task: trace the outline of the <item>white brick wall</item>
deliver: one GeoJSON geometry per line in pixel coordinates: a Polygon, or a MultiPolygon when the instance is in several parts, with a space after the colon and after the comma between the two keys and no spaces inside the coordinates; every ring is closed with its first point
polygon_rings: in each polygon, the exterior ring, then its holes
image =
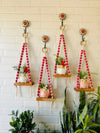
{"type": "Polygon", "coordinates": [[[99,75],[92,75],[93,82],[96,89],[99,84],[100,78],[99,73],[100,75],[100,54],[99,56],[100,48],[100,5],[100,0],[0,0],[0,133],[8,133],[9,126],[10,116],[7,115],[14,109],[19,109],[19,111],[24,111],[22,110],[29,109],[34,110],[35,119],[38,121],[43,121],[50,125],[51,128],[60,129],[59,122],[59,112],[63,105],[63,94],[65,86],[69,87],[68,88],[67,100],[69,105],[73,106],[73,100],[74,98],[78,105],[78,93],[74,92],[73,88],[76,86],[76,77],[78,65],[80,49],[81,49],[80,43],[81,37],[79,34],[79,29],[83,27],[87,29],[87,33],[86,38],[88,42],[86,47],[88,52],[87,54],[90,68],[91,72],[95,72],[99,75]],[[13,84],[15,79],[16,73],[12,68],[12,66],[17,65],[19,60],[21,48],[22,47],[23,39],[22,35],[23,31],[22,22],[24,19],[28,19],[32,23],[28,29],[29,35],[29,52],[31,72],[32,77],[36,84],[38,83],[40,69],[41,61],[43,54],[41,53],[41,49],[43,46],[41,39],[42,35],[46,34],[50,37],[50,41],[46,44],[49,49],[48,56],[49,61],[49,65],[51,72],[52,77],[54,69],[55,58],[52,54],[56,54],[59,38],[60,30],[59,32],[60,21],[57,15],[62,12],[66,13],[67,17],[64,23],[66,26],[65,37],[67,45],[68,51],[69,62],[72,75],[71,79],[67,81],[67,79],[58,80],[51,78],[51,80],[55,83],[54,88],[55,86],[56,95],[57,99],[52,108],[53,114],[50,112],[51,103],[45,102],[39,102],[40,108],[39,113],[37,112],[38,104],[35,100],[36,96],[37,84],[30,88],[22,88],[23,97],[16,97],[16,89],[13,84]],[[31,88],[33,93],[32,99],[30,96],[31,88]]]}

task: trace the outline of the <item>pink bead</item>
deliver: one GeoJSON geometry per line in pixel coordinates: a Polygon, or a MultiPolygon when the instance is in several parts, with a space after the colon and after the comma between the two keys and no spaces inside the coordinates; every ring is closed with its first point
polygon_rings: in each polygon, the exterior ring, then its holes
{"type": "Polygon", "coordinates": [[[89,71],[89,69],[86,70],[89,71]]]}

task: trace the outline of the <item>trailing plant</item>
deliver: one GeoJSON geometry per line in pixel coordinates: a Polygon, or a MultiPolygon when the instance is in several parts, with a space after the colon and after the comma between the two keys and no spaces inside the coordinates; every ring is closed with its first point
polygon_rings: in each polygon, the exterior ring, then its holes
{"type": "Polygon", "coordinates": [[[25,74],[29,72],[30,71],[28,67],[25,65],[23,65],[23,66],[19,68],[18,66],[13,66],[14,70],[20,71],[18,72],[21,74],[25,74]]]}
{"type": "Polygon", "coordinates": [[[8,124],[10,124],[10,126],[14,127],[8,131],[11,131],[9,132],[16,133],[34,133],[34,128],[36,127],[36,123],[34,122],[33,121],[33,111],[28,110],[23,112],[22,113],[18,115],[18,110],[16,111],[13,110],[11,115],[12,115],[11,119],[12,117],[12,121],[8,124]]]}
{"type": "Polygon", "coordinates": [[[82,88],[81,90],[79,100],[80,101],[79,106],[79,111],[81,114],[86,104],[86,95],[84,91],[83,90],[82,88]]]}
{"type": "MultiPolygon", "coordinates": [[[[81,128],[79,128],[74,132],[77,133],[98,133],[94,130],[90,128],[92,127],[96,127],[100,126],[100,124],[98,124],[91,122],[91,121],[93,117],[92,115],[91,117],[87,114],[84,120],[84,118],[83,118],[81,114],[79,114],[80,120],[81,118],[81,124],[82,122],[81,128]]],[[[78,124],[78,121],[77,122],[78,124]]]]}

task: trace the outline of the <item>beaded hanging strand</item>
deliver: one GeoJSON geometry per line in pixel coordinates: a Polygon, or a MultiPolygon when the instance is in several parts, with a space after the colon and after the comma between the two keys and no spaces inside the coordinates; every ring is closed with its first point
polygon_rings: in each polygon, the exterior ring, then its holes
{"type": "MultiPolygon", "coordinates": [[[[47,46],[46,48],[46,43],[48,40],[48,36],[43,36],[42,41],[45,42],[44,48],[42,48],[42,52],[44,53],[44,58],[43,56],[42,62],[40,74],[39,83],[38,87],[37,96],[38,97],[40,96],[40,90],[39,86],[40,86],[43,74],[43,69],[45,63],[46,67],[46,68],[48,79],[50,91],[50,95],[52,99],[54,98],[53,95],[53,93],[51,84],[49,71],[48,67],[48,63],[47,59],[46,54],[48,50],[47,46]]],[[[37,99],[35,100],[39,101],[37,97],[37,99]]],[[[48,99],[49,99],[49,98],[48,97],[48,99]]]]}
{"type": "MultiPolygon", "coordinates": [[[[29,61],[27,48],[28,42],[27,44],[28,32],[27,34],[26,29],[29,25],[29,22],[26,20],[24,20],[23,23],[23,27],[25,27],[23,35],[24,39],[25,37],[25,42],[23,44],[21,53],[20,58],[20,59],[17,72],[16,77],[16,79],[14,85],[17,85],[18,80],[19,76],[19,74],[22,62],[24,52],[25,50],[26,56],[26,60],[27,64],[26,62],[27,65],[28,71],[29,69],[28,73],[29,83],[33,82],[31,80],[30,68],[29,65],[29,61]]],[[[31,84],[26,84],[29,85],[33,85],[31,84]]],[[[18,85],[20,85],[19,83],[18,85]]]]}
{"type": "Polygon", "coordinates": [[[81,29],[80,31],[82,36],[82,41],[80,43],[83,48],[81,51],[80,57],[78,70],[77,81],[77,87],[78,89],[80,85],[79,82],[79,73],[81,68],[82,60],[82,56],[84,56],[84,58],[86,65],[86,69],[88,73],[88,75],[90,82],[91,88],[93,88],[93,85],[91,75],[90,73],[88,64],[86,56],[86,50],[85,52],[84,48],[86,44],[86,41],[85,41],[83,36],[86,34],[86,30],[85,29],[81,29]]]}
{"type": "MultiPolygon", "coordinates": [[[[61,44],[61,40],[62,40],[64,48],[65,58],[66,65],[67,67],[67,71],[69,75],[70,73],[69,66],[67,54],[66,46],[63,32],[64,32],[65,26],[63,23],[63,21],[66,17],[64,13],[62,13],[59,15],[60,21],[61,19],[61,24],[60,29],[62,33],[61,32],[59,43],[57,52],[56,59],[56,61],[59,56],[61,44]]],[[[55,77],[57,69],[57,60],[55,63],[54,73],[54,77],[55,77]]],[[[71,75],[70,74],[70,76],[71,76],[71,75]]]]}

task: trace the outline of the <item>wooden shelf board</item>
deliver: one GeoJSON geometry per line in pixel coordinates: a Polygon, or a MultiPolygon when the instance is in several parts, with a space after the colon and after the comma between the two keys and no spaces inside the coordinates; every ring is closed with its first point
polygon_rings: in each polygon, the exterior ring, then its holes
{"type": "Polygon", "coordinates": [[[71,75],[65,74],[54,74],[53,77],[71,77],[71,75]]]}
{"type": "Polygon", "coordinates": [[[32,86],[34,84],[32,82],[28,83],[24,83],[23,81],[23,83],[19,82],[14,83],[15,86],[32,86]]]}
{"type": "Polygon", "coordinates": [[[39,101],[49,101],[54,102],[56,100],[52,98],[45,98],[37,97],[36,100],[39,101]]]}
{"type": "MultiPolygon", "coordinates": [[[[96,89],[92,88],[87,88],[83,89],[83,91],[94,91],[96,89]]],[[[74,88],[75,91],[81,91],[81,88],[74,88]]]]}

